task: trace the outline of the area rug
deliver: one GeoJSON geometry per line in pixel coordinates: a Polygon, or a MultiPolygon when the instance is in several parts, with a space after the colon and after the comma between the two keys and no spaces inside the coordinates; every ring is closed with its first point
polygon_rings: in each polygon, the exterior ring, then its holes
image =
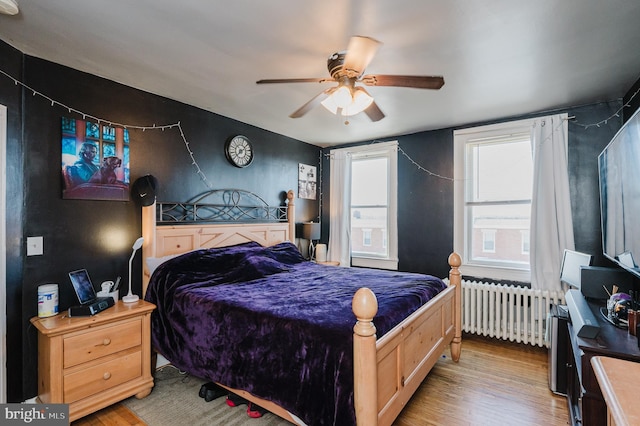
{"type": "Polygon", "coordinates": [[[122,403],[150,426],[174,426],[178,425],[191,426],[289,426],[292,424],[270,413],[255,419],[248,416],[246,412],[247,406],[229,407],[225,402],[225,397],[221,397],[209,402],[199,397],[200,387],[207,381],[182,373],[169,365],[155,373],[155,385],[150,395],[142,399],[131,397],[122,403]]]}

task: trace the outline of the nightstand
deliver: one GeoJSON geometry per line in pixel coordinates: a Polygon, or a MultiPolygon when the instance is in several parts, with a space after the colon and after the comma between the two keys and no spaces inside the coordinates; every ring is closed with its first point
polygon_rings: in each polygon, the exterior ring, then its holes
{"type": "Polygon", "coordinates": [[[69,403],[70,422],[74,420],[134,395],[138,398],[144,398],[150,393],[154,385],[151,369],[150,316],[156,305],[141,300],[135,303],[126,304],[119,300],[116,305],[93,316],[69,318],[66,312],[47,318],[32,317],[31,322],[38,330],[38,400],[43,403],[69,403]]]}
{"type": "Polygon", "coordinates": [[[340,262],[338,261],[317,261],[316,263],[323,265],[334,266],[339,266],[340,264],[340,262]]]}

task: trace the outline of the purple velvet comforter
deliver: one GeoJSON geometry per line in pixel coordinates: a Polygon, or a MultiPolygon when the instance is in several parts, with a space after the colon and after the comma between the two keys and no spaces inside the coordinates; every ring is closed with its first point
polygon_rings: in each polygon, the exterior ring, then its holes
{"type": "Polygon", "coordinates": [[[275,402],[303,420],[308,425],[355,425],[353,401],[352,335],[355,318],[351,308],[352,298],[358,288],[369,287],[376,295],[380,309],[374,320],[379,338],[446,287],[442,280],[427,275],[355,268],[343,268],[320,265],[305,260],[293,244],[287,242],[271,247],[262,247],[255,242],[224,248],[204,249],[182,255],[159,266],[154,273],[145,298],[158,306],[152,315],[152,341],[156,349],[177,367],[196,376],[248,391],[255,395],[275,402]]]}

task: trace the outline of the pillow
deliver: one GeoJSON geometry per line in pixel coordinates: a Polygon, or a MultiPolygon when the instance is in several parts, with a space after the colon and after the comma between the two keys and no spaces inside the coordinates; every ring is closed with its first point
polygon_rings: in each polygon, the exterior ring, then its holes
{"type": "Polygon", "coordinates": [[[242,266],[247,275],[254,279],[282,272],[290,271],[286,264],[285,265],[265,255],[250,255],[246,257],[245,263],[242,266]]]}
{"type": "Polygon", "coordinates": [[[173,254],[158,258],[154,257],[149,257],[145,259],[147,267],[149,271],[149,275],[153,275],[155,269],[163,263],[173,258],[181,255],[183,253],[178,253],[180,254],[173,254]]]}
{"type": "Polygon", "coordinates": [[[292,243],[288,241],[285,241],[272,246],[266,248],[267,252],[275,259],[280,262],[291,265],[306,261],[300,252],[297,246],[292,243]]]}
{"type": "Polygon", "coordinates": [[[146,264],[149,271],[149,276],[153,275],[154,271],[162,264],[169,260],[185,254],[197,251],[206,251],[210,250],[219,251],[239,251],[237,252],[251,251],[264,248],[259,243],[251,241],[253,242],[242,243],[231,246],[212,248],[197,248],[193,250],[182,253],[171,254],[161,257],[149,257],[145,259],[146,264]]]}

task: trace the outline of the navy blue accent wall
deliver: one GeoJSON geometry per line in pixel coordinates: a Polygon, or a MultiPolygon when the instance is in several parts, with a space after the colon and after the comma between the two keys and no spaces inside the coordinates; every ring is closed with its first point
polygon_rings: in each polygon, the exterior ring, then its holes
{"type": "MultiPolygon", "coordinates": [[[[6,177],[7,192],[6,197],[6,245],[7,249],[6,264],[6,302],[7,320],[6,324],[7,334],[7,394],[9,403],[22,401],[22,357],[22,331],[26,326],[22,314],[21,299],[22,295],[23,239],[23,205],[25,182],[23,171],[23,157],[22,128],[23,124],[22,111],[22,93],[19,87],[4,76],[0,76],[0,103],[7,107],[6,177]]],[[[22,78],[22,53],[0,41],[0,69],[17,78],[22,78]]]]}
{"type": "MultiPolygon", "coordinates": [[[[164,201],[185,201],[211,188],[238,188],[257,193],[270,204],[282,204],[286,190],[297,191],[298,163],[318,166],[320,148],[193,107],[46,61],[24,55],[0,41],[0,64],[4,70],[40,93],[36,95],[0,75],[0,103],[8,106],[9,118],[8,165],[8,270],[7,289],[8,323],[8,399],[12,402],[22,401],[37,395],[37,334],[28,319],[37,315],[37,287],[45,283],[59,283],[59,308],[64,310],[77,302],[67,275],[70,270],[87,267],[96,288],[102,281],[122,276],[125,294],[132,244],[141,234],[141,209],[134,201],[62,200],[61,158],[61,116],[83,118],[43,98],[41,93],[71,108],[111,122],[142,126],[180,123],[195,159],[206,180],[199,174],[177,128],[163,130],[130,130],[130,146],[131,182],[142,175],[151,174],[158,179],[157,197],[164,201]],[[237,134],[247,135],[254,145],[255,159],[249,167],[241,169],[230,165],[223,154],[226,139],[237,134]],[[26,256],[26,236],[44,236],[44,256],[26,256]]],[[[318,219],[318,200],[295,199],[298,222],[318,219]]],[[[141,294],[141,257],[138,253],[133,268],[133,291],[141,294]]]]}
{"type": "Polygon", "coordinates": [[[398,230],[400,243],[398,248],[399,260],[399,269],[406,271],[417,271],[444,277],[448,274],[447,258],[453,249],[453,145],[452,132],[446,129],[401,136],[398,140],[400,148],[398,156],[398,230]],[[414,162],[438,176],[430,175],[416,166],[414,162]]]}
{"type": "Polygon", "coordinates": [[[615,266],[603,256],[602,243],[598,169],[598,156],[620,128],[622,124],[622,118],[614,115],[622,107],[622,101],[618,100],[584,106],[579,108],[572,108],[568,110],[569,116],[575,116],[575,120],[569,121],[569,138],[568,142],[569,152],[569,179],[575,244],[577,250],[594,255],[594,265],[601,266],[615,266]],[[585,124],[599,123],[602,119],[615,116],[602,125],[585,127],[585,124]]]}
{"type": "Polygon", "coordinates": [[[640,77],[624,96],[623,101],[625,106],[623,110],[623,117],[625,123],[640,106],[640,77]]]}

